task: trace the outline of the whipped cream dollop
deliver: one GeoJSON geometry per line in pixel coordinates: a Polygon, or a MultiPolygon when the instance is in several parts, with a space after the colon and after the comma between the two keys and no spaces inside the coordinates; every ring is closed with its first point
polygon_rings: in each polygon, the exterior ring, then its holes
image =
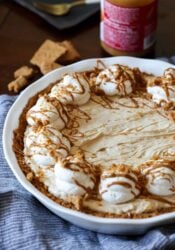
{"type": "Polygon", "coordinates": [[[160,104],[162,101],[167,102],[175,102],[175,86],[168,86],[164,87],[160,86],[152,86],[147,88],[148,93],[152,95],[152,98],[155,103],[160,104]]]}
{"type": "Polygon", "coordinates": [[[116,204],[127,202],[133,199],[137,196],[138,196],[140,192],[138,184],[137,185],[138,180],[137,175],[131,170],[129,166],[123,165],[115,165],[111,168],[106,170],[102,173],[99,191],[101,195],[102,199],[109,203],[116,204]]]}
{"type": "Polygon", "coordinates": [[[58,192],[61,193],[61,197],[74,195],[77,196],[82,196],[87,193],[94,188],[96,180],[95,181],[95,176],[91,165],[81,159],[74,157],[67,157],[66,159],[62,160],[58,160],[54,167],[55,171],[56,180],[56,184],[58,192]]]}
{"type": "Polygon", "coordinates": [[[112,96],[117,95],[121,96],[125,96],[131,94],[133,91],[133,83],[135,83],[134,75],[132,70],[129,68],[124,66],[118,65],[113,65],[108,68],[105,69],[100,72],[96,79],[96,86],[101,90],[107,95],[112,96]]]}
{"type": "Polygon", "coordinates": [[[51,89],[51,91],[50,96],[53,97],[57,98],[58,100],[64,104],[69,104],[82,105],[86,103],[89,100],[90,96],[90,90],[88,82],[84,75],[80,73],[72,73],[71,75],[69,74],[65,75],[61,81],[51,89]]]}
{"type": "Polygon", "coordinates": [[[28,127],[25,133],[24,142],[24,154],[30,163],[30,165],[32,164],[38,166],[43,167],[50,166],[54,166],[57,160],[63,157],[67,156],[70,150],[70,144],[69,140],[60,133],[57,129],[49,127],[45,126],[47,127],[37,127],[39,128],[28,127]]]}
{"type": "Polygon", "coordinates": [[[174,80],[175,80],[175,68],[168,68],[164,71],[164,75],[167,79],[174,80]]]}
{"type": "Polygon", "coordinates": [[[26,116],[27,122],[30,126],[42,125],[44,126],[49,125],[58,129],[63,129],[67,123],[68,121],[68,116],[65,109],[64,108],[60,102],[53,100],[46,95],[42,96],[41,96],[33,107],[28,111],[26,116]]]}
{"type": "Polygon", "coordinates": [[[175,194],[175,168],[174,170],[170,168],[171,166],[171,162],[157,161],[155,162],[150,162],[144,165],[143,169],[142,167],[142,172],[146,177],[147,182],[146,187],[149,193],[154,195],[161,196],[167,196],[175,194]]]}
{"type": "Polygon", "coordinates": [[[164,71],[164,75],[161,77],[154,77],[150,78],[150,82],[149,80],[148,83],[147,92],[152,95],[152,98],[155,103],[159,104],[162,102],[166,102],[164,103],[171,102],[175,102],[175,69],[171,68],[169,68],[164,71]]]}

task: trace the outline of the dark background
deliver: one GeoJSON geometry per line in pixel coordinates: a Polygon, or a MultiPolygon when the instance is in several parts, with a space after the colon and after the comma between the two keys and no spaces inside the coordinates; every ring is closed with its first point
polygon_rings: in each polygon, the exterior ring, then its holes
{"type": "MultiPolygon", "coordinates": [[[[49,38],[55,40],[61,41],[65,39],[69,39],[72,40],[75,46],[81,54],[82,58],[101,57],[104,55],[100,47],[99,36],[99,11],[94,15],[79,25],[69,30],[60,31],[53,27],[36,15],[25,9],[12,1],[6,0],[0,2],[0,94],[4,93],[8,93],[7,89],[7,85],[13,78],[13,72],[19,67],[28,63],[34,52],[44,40],[49,38]]],[[[159,16],[158,21],[157,42],[155,54],[155,57],[169,57],[175,55],[175,1],[171,0],[159,0],[159,16]]]]}

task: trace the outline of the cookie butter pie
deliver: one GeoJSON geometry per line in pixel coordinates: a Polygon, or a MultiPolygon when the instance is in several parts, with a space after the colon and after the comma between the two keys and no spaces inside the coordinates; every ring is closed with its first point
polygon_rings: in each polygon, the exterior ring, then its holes
{"type": "Polygon", "coordinates": [[[175,69],[167,68],[162,76],[156,76],[143,72],[137,68],[132,68],[125,65],[116,64],[106,67],[101,61],[97,61],[97,66],[92,70],[81,72],[74,72],[64,75],[56,83],[51,83],[49,87],[32,97],[23,111],[20,118],[19,125],[14,134],[14,149],[20,166],[29,181],[43,193],[63,206],[97,216],[131,218],[144,218],[175,210],[175,69]]]}

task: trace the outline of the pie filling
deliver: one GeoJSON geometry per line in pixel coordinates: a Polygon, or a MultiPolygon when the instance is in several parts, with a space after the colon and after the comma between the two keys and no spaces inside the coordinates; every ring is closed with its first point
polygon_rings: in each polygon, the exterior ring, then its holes
{"type": "Polygon", "coordinates": [[[107,67],[99,60],[96,67],[90,71],[67,74],[46,89],[29,100],[28,104],[21,115],[18,128],[14,134],[14,149],[20,166],[28,179],[42,192],[55,201],[64,206],[97,216],[110,217],[143,218],[175,210],[175,69],[171,68],[166,69],[163,75],[158,77],[141,71],[139,69],[117,64],[107,67]]]}

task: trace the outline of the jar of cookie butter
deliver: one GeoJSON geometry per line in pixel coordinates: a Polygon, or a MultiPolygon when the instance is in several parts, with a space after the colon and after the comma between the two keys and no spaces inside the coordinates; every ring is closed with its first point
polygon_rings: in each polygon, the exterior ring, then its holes
{"type": "Polygon", "coordinates": [[[149,54],[154,50],[156,39],[157,16],[158,0],[101,0],[101,12],[100,35],[102,48],[109,54],[114,56],[118,55],[137,56],[145,56],[149,54]]]}

